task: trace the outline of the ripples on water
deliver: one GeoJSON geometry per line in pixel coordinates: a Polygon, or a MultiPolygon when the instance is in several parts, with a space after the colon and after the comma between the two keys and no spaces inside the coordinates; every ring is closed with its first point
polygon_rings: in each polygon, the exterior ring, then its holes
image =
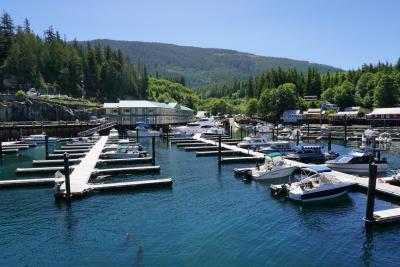
{"type": "MultiPolygon", "coordinates": [[[[0,266],[40,265],[63,266],[237,266],[314,266],[361,265],[396,266],[400,258],[394,249],[400,246],[400,226],[378,228],[371,233],[365,231],[362,219],[365,212],[366,197],[364,193],[352,192],[336,201],[319,204],[301,205],[285,199],[275,199],[267,189],[268,183],[243,183],[241,179],[234,176],[232,168],[242,166],[250,166],[245,164],[225,165],[219,171],[215,158],[196,158],[194,153],[170,147],[160,141],[157,146],[157,164],[161,164],[161,174],[114,177],[111,181],[168,177],[175,178],[172,189],[148,190],[133,192],[95,194],[69,203],[55,202],[51,188],[14,189],[0,191],[0,266]]],[[[1,162],[0,179],[15,179],[15,167],[29,167],[33,158],[43,158],[43,146],[22,152],[19,156],[8,156],[1,162]]],[[[399,154],[400,146],[392,145],[390,151],[384,153],[388,158],[392,169],[400,168],[399,154]]],[[[394,207],[391,203],[378,199],[376,203],[376,210],[394,207]]],[[[351,149],[334,144],[333,149],[343,153],[351,149]]]]}

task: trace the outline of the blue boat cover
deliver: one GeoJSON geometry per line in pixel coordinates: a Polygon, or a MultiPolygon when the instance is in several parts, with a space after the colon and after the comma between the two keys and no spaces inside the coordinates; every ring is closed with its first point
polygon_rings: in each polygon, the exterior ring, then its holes
{"type": "Polygon", "coordinates": [[[320,173],[326,172],[330,172],[333,171],[329,168],[323,165],[311,165],[313,166],[308,166],[303,169],[308,170],[314,171],[320,173]]]}

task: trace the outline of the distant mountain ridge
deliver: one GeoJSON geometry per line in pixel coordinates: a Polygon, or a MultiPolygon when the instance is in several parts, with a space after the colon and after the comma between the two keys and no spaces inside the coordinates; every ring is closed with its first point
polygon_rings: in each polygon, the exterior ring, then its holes
{"type": "Polygon", "coordinates": [[[97,39],[86,42],[93,44],[109,45],[112,48],[118,48],[134,62],[140,61],[146,65],[150,73],[154,75],[157,73],[162,76],[184,76],[186,83],[189,87],[203,87],[207,85],[244,79],[251,75],[256,76],[269,69],[280,67],[284,69],[291,68],[295,68],[302,72],[306,72],[309,67],[317,68],[322,73],[339,71],[341,70],[332,66],[285,58],[260,56],[228,49],[204,48],[151,42],[129,41],[123,41],[104,39],[97,39]]]}

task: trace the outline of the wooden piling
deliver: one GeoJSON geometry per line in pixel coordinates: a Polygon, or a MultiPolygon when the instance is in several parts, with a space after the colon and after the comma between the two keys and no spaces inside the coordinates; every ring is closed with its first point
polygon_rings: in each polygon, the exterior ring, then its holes
{"type": "Polygon", "coordinates": [[[70,175],[69,158],[69,154],[65,152],[64,155],[64,173],[66,189],[66,198],[69,198],[71,194],[70,185],[70,175]]]}
{"type": "Polygon", "coordinates": [[[297,130],[296,135],[296,145],[299,146],[300,137],[299,132],[299,130],[297,130]]]}
{"type": "Polygon", "coordinates": [[[308,120],[307,125],[308,125],[307,128],[307,139],[311,138],[310,137],[310,124],[308,120]]]}
{"type": "Polygon", "coordinates": [[[136,127],[136,142],[139,143],[139,129],[140,128],[136,127]]]}
{"type": "Polygon", "coordinates": [[[0,140],[0,160],[2,157],[2,152],[3,154],[2,146],[1,137],[0,140]]]}
{"type": "Polygon", "coordinates": [[[241,125],[240,130],[240,139],[243,140],[243,128],[241,125]]]}
{"type": "Polygon", "coordinates": [[[234,127],[230,126],[230,138],[233,138],[233,128],[234,127]]]}
{"type": "Polygon", "coordinates": [[[45,135],[45,159],[48,159],[49,154],[48,147],[48,135],[45,135]]]}
{"type": "Polygon", "coordinates": [[[331,150],[331,139],[332,139],[331,135],[331,131],[329,129],[328,136],[328,152],[332,151],[331,150]]]}
{"type": "Polygon", "coordinates": [[[218,164],[221,165],[221,136],[219,136],[218,141],[218,164]]]}
{"type": "Polygon", "coordinates": [[[377,166],[375,163],[371,163],[369,166],[369,179],[367,195],[367,203],[365,220],[365,224],[368,225],[372,224],[374,221],[373,213],[374,209],[374,204],[376,189],[377,166]]]}
{"type": "Polygon", "coordinates": [[[152,165],[155,166],[155,138],[156,137],[152,136],[152,165]]]}

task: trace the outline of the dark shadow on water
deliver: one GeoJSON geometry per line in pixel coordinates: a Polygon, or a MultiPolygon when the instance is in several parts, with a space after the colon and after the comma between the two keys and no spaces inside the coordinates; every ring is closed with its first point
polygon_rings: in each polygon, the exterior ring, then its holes
{"type": "Polygon", "coordinates": [[[133,235],[128,232],[125,235],[122,242],[118,248],[118,250],[126,250],[128,249],[135,253],[135,256],[132,263],[132,266],[141,266],[141,264],[143,260],[143,247],[140,242],[133,237],[133,235]]]}
{"type": "Polygon", "coordinates": [[[55,202],[57,208],[63,212],[64,216],[64,222],[65,228],[69,234],[69,235],[67,236],[71,237],[74,235],[70,235],[70,233],[71,233],[75,232],[76,228],[79,223],[79,219],[74,216],[71,200],[65,200],[63,201],[59,200],[55,202]]]}

